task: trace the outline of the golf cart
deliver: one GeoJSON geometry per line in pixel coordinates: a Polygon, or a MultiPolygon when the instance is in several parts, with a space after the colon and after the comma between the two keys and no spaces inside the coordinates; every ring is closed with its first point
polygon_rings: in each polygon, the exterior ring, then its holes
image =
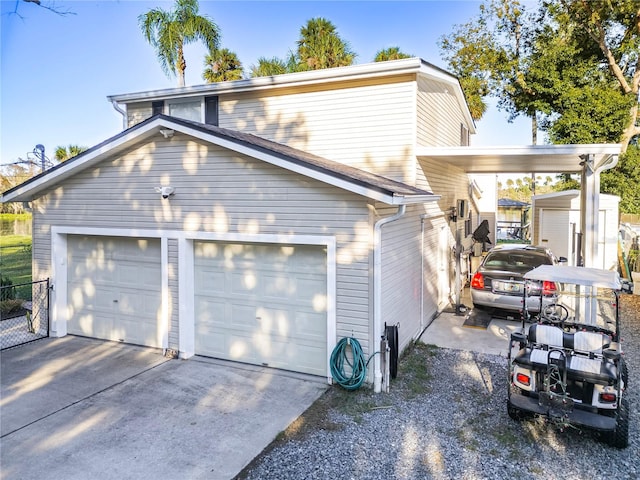
{"type": "Polygon", "coordinates": [[[525,274],[525,282],[531,281],[532,288],[527,284],[524,294],[522,326],[511,334],[508,357],[509,369],[508,414],[514,421],[535,416],[545,417],[562,429],[569,426],[597,430],[604,441],[613,447],[622,448],[628,447],[629,405],[624,393],[627,386],[628,371],[621,351],[618,299],[621,283],[617,273],[593,268],[542,265],[525,274]],[[532,315],[527,308],[527,297],[542,282],[545,294],[536,293],[541,302],[539,311],[532,315]],[[553,303],[542,304],[545,295],[553,298],[553,303]]]}

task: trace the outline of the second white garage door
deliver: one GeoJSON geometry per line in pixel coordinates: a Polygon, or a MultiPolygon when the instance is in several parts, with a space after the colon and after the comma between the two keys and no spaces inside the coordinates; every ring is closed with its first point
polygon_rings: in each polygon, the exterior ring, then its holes
{"type": "Polygon", "coordinates": [[[325,376],[327,372],[327,290],[326,249],[318,246],[258,244],[234,244],[214,242],[195,242],[195,353],[202,355],[325,376]]]}
{"type": "Polygon", "coordinates": [[[162,347],[161,317],[161,255],[160,240],[154,239],[84,236],[69,235],[67,239],[68,250],[67,287],[69,318],[67,327],[68,333],[154,347],[162,347]]]}

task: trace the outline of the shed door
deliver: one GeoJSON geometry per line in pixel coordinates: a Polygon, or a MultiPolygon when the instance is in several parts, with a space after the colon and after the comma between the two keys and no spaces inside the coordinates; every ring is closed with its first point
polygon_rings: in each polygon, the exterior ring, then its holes
{"type": "Polygon", "coordinates": [[[67,327],[68,333],[154,347],[161,347],[160,323],[161,315],[161,254],[160,241],[156,239],[139,239],[112,237],[73,236],[68,235],[68,307],[70,315],[67,327]]]}
{"type": "Polygon", "coordinates": [[[327,293],[326,248],[317,246],[257,244],[236,244],[212,242],[195,242],[195,354],[320,375],[327,375],[327,293]]]}
{"type": "Polygon", "coordinates": [[[545,209],[541,211],[540,226],[540,245],[547,247],[558,257],[562,256],[567,258],[570,265],[575,265],[575,256],[573,250],[573,244],[571,219],[570,210],[557,210],[545,209]]]}

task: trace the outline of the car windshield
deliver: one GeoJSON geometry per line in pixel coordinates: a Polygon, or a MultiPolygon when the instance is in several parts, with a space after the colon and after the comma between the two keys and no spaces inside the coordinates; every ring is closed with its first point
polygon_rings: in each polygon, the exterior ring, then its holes
{"type": "Polygon", "coordinates": [[[498,270],[518,272],[526,272],[541,265],[551,265],[552,261],[550,257],[543,253],[532,250],[505,250],[501,251],[492,252],[488,254],[483,265],[485,269],[492,270],[498,270]]]}

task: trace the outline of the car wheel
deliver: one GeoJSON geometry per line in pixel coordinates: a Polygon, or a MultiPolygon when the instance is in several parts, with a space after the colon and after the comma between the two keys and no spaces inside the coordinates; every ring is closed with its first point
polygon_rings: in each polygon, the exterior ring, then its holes
{"type": "Polygon", "coordinates": [[[627,447],[629,442],[628,440],[629,428],[629,406],[627,398],[623,397],[620,402],[616,419],[616,426],[614,430],[610,432],[606,432],[604,435],[605,442],[611,446],[622,449],[627,447]]]}

